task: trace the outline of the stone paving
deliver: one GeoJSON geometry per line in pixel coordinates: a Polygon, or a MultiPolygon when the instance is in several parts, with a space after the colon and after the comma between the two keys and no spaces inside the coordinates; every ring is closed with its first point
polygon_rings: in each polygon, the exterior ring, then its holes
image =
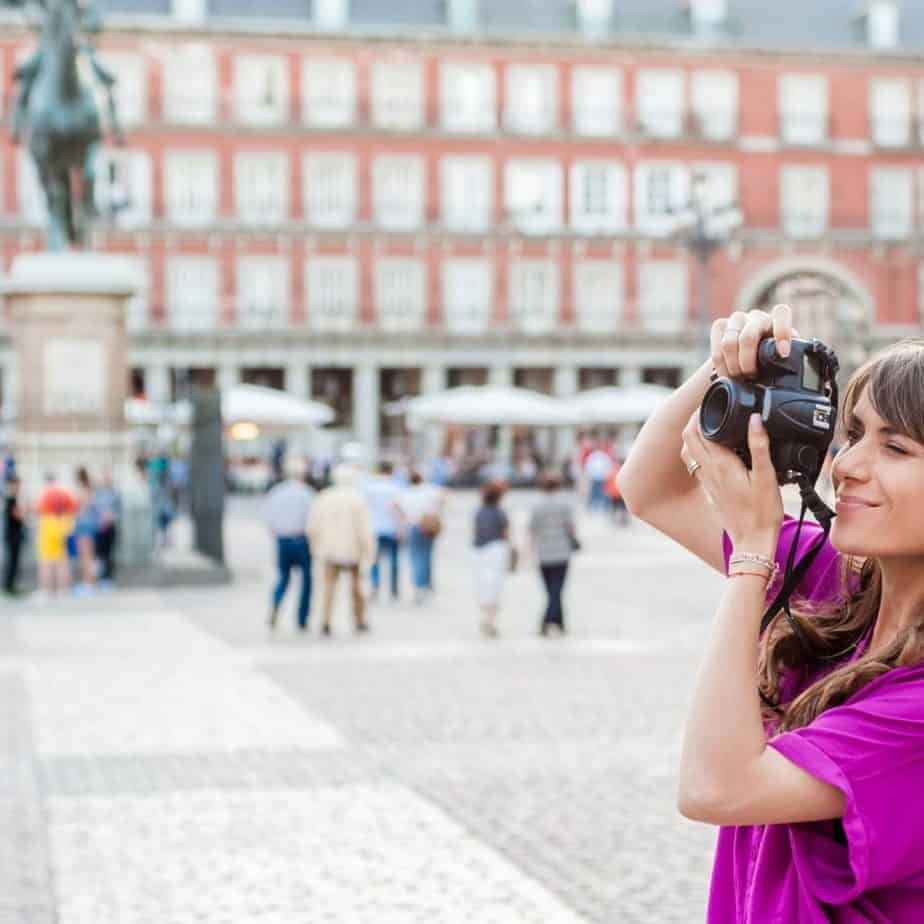
{"type": "MultiPolygon", "coordinates": [[[[438,549],[435,598],[426,605],[374,603],[370,637],[350,632],[343,598],[332,639],[297,632],[288,610],[273,634],[265,626],[271,550],[250,501],[234,504],[228,545],[238,579],[230,588],[120,593],[38,609],[27,604],[2,605],[0,625],[0,924],[319,924],[667,922],[701,921],[715,831],[683,821],[674,809],[674,781],[684,704],[721,579],[639,523],[623,529],[595,516],[580,524],[584,549],[575,559],[567,594],[568,636],[556,640],[535,637],[543,593],[529,560],[508,580],[500,640],[482,640],[477,633],[467,546],[473,498],[455,495],[438,549]]],[[[514,493],[507,502],[519,525],[532,498],[514,493]]]]}

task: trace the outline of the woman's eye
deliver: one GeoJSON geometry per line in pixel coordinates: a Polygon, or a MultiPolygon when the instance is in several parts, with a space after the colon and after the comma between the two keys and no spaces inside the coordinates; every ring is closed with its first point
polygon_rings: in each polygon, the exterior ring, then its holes
{"type": "Polygon", "coordinates": [[[851,444],[856,442],[860,437],[860,433],[854,429],[849,429],[846,434],[847,442],[851,444]]]}
{"type": "Polygon", "coordinates": [[[905,450],[900,446],[894,443],[890,443],[885,447],[890,450],[903,455],[907,454],[905,450]]]}

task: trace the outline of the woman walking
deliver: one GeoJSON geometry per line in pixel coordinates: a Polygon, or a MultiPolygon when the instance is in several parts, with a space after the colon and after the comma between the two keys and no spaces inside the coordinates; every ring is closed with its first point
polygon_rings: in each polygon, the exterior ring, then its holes
{"type": "Polygon", "coordinates": [[[96,552],[96,539],[99,523],[96,507],[94,503],[94,488],[87,469],[82,466],[76,470],[77,492],[79,507],[75,522],[74,531],[76,541],[79,581],[73,591],[78,595],[86,595],[94,590],[97,575],[96,552]]]}
{"type": "Polygon", "coordinates": [[[557,472],[549,471],[543,475],[541,482],[543,496],[532,512],[529,524],[529,533],[538,561],[547,596],[547,603],[539,630],[541,635],[548,635],[550,631],[565,632],[565,628],[562,595],[571,556],[578,546],[572,506],[560,493],[562,481],[557,472]]]}
{"type": "Polygon", "coordinates": [[[620,475],[622,491],[630,510],[728,577],[690,704],[679,773],[679,808],[688,818],[720,826],[708,911],[709,922],[914,922],[924,906],[924,804],[919,795],[924,769],[924,503],[924,341],[907,341],[882,352],[857,371],[846,388],[841,417],[846,438],[831,467],[837,514],[829,539],[818,525],[785,516],[766,431],[755,413],[747,437],[753,465],[747,470],[737,454],[701,436],[698,413],[713,367],[719,375],[739,378],[756,374],[758,343],[771,334],[781,355],[789,355],[793,333],[788,306],[776,306],[771,314],[736,312],[712,326],[712,357],[646,422],[620,475]],[[759,628],[769,593],[793,549],[798,558],[820,542],[820,550],[797,589],[791,618],[777,618],[762,636],[759,628]]]}
{"type": "Polygon", "coordinates": [[[476,588],[477,599],[481,610],[481,631],[487,637],[493,638],[498,636],[497,618],[503,587],[511,562],[511,548],[509,540],[509,520],[499,505],[505,489],[503,482],[493,481],[485,484],[482,489],[482,504],[476,512],[474,522],[474,533],[476,588]]]}
{"type": "Polygon", "coordinates": [[[414,469],[410,476],[411,485],[403,493],[397,503],[407,530],[406,539],[411,568],[415,603],[422,603],[426,594],[433,592],[433,554],[435,542],[442,528],[442,515],[444,500],[443,490],[436,485],[424,482],[422,475],[414,469]]]}

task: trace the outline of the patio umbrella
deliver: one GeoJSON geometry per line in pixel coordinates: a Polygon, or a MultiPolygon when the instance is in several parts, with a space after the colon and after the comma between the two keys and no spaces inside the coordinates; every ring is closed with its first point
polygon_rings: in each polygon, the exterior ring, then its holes
{"type": "Polygon", "coordinates": [[[609,386],[590,390],[577,394],[568,401],[580,424],[623,424],[644,422],[657,407],[672,393],[672,389],[662,386],[650,384],[641,384],[633,386],[609,386]]]}
{"type": "MultiPolygon", "coordinates": [[[[262,427],[280,429],[292,429],[319,426],[331,422],[336,415],[329,406],[317,401],[298,398],[283,391],[262,386],[240,384],[222,392],[222,417],[224,424],[229,426],[238,423],[251,423],[262,427]]],[[[175,418],[178,422],[187,423],[191,420],[192,408],[189,401],[180,401],[175,407],[175,418]]]]}
{"type": "Polygon", "coordinates": [[[572,412],[562,401],[531,390],[505,386],[463,386],[409,400],[406,407],[409,425],[413,428],[429,423],[472,425],[503,425],[568,426],[577,422],[572,412]]]}

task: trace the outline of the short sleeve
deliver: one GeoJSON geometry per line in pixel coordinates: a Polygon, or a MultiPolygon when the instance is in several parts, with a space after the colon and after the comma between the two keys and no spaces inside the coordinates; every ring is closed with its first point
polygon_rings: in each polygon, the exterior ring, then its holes
{"type": "Polygon", "coordinates": [[[865,892],[907,879],[924,871],[924,801],[919,797],[924,761],[924,665],[907,668],[897,668],[872,683],[844,705],[826,710],[811,725],[774,737],[769,745],[813,776],[842,790],[847,803],[842,821],[846,844],[833,834],[831,823],[790,824],[792,856],[801,881],[820,901],[843,905],[865,892]]]}
{"type": "MultiPolygon", "coordinates": [[[[841,589],[840,555],[827,538],[796,590],[797,595],[813,602],[820,602],[837,598],[841,589]]],[[[779,567],[779,575],[767,593],[774,592],[781,586],[788,558],[798,530],[798,520],[786,514],[781,527],[775,557],[779,567]]],[[[795,558],[796,565],[808,550],[812,549],[823,534],[823,528],[814,521],[806,519],[803,523],[795,558]]],[[[727,574],[729,560],[733,552],[733,544],[728,534],[723,532],[723,552],[725,568],[727,574]]]]}

